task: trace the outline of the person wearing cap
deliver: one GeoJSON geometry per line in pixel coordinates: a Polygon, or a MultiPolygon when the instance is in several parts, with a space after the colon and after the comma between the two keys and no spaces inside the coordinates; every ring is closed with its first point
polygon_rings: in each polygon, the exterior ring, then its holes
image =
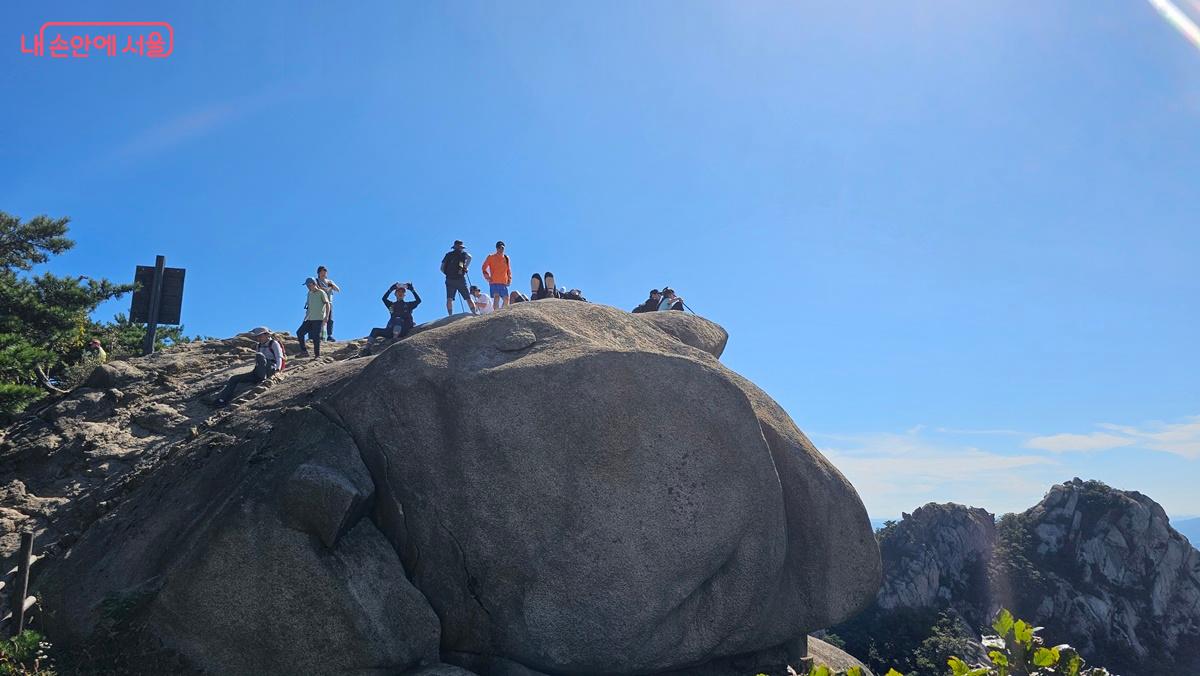
{"type": "Polygon", "coordinates": [[[224,406],[230,401],[238,385],[245,383],[256,384],[265,380],[283,369],[284,359],[282,346],[267,327],[261,326],[250,330],[249,335],[255,339],[257,343],[254,368],[250,371],[230,376],[215,402],[219,406],[224,406]]]}
{"type": "Polygon", "coordinates": [[[443,258],[440,268],[445,277],[445,284],[447,296],[446,307],[448,316],[453,314],[453,302],[456,294],[460,295],[470,308],[472,314],[478,314],[472,301],[467,287],[466,276],[472,257],[465,249],[463,241],[455,240],[451,250],[443,258]]]}
{"type": "Polygon", "coordinates": [[[677,296],[674,290],[669,287],[665,287],[662,291],[662,296],[657,310],[663,311],[670,310],[684,311],[684,302],[682,298],[677,296]]]}
{"type": "Polygon", "coordinates": [[[306,343],[306,336],[311,337],[313,344],[313,352],[316,357],[320,357],[321,330],[324,323],[328,319],[330,306],[328,295],[318,286],[316,279],[309,277],[303,282],[308,289],[305,318],[296,333],[300,346],[300,355],[307,357],[309,354],[306,343]]]}
{"type": "Polygon", "coordinates": [[[493,310],[492,298],[482,293],[481,289],[477,286],[471,285],[470,290],[471,297],[475,308],[482,315],[490,314],[493,310]]]}
{"type": "Polygon", "coordinates": [[[329,315],[325,325],[325,336],[327,341],[334,341],[333,330],[334,326],[333,305],[333,294],[341,291],[340,287],[332,280],[327,277],[328,272],[326,267],[322,265],[317,268],[316,282],[319,288],[327,294],[330,304],[329,315]]]}
{"type": "Polygon", "coordinates": [[[633,309],[632,313],[640,313],[658,311],[662,296],[658,289],[652,289],[647,300],[633,309]]]}
{"type": "Polygon", "coordinates": [[[414,327],[413,311],[421,303],[421,299],[411,282],[403,283],[397,282],[386,290],[381,300],[390,312],[390,318],[385,328],[373,328],[368,336],[367,343],[363,351],[364,356],[372,353],[376,339],[392,340],[405,337],[414,327]],[[415,301],[405,301],[406,291],[412,291],[415,301]],[[395,293],[396,301],[389,300],[389,295],[395,293]]]}
{"type": "Polygon", "coordinates": [[[107,362],[107,352],[103,349],[100,339],[94,338],[89,341],[88,346],[85,351],[85,358],[102,364],[107,362]]]}
{"type": "Polygon", "coordinates": [[[509,293],[509,286],[512,282],[511,267],[509,258],[505,252],[505,243],[497,240],[496,251],[485,259],[481,269],[483,276],[489,284],[489,294],[492,299],[495,309],[500,309],[506,305],[509,293]]]}

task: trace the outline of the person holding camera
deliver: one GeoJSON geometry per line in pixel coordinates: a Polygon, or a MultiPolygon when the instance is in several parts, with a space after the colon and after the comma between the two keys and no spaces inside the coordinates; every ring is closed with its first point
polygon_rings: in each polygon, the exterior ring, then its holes
{"type": "Polygon", "coordinates": [[[413,311],[421,303],[421,299],[411,282],[402,283],[396,282],[387,289],[382,297],[382,301],[391,314],[386,327],[382,328],[373,328],[368,336],[367,343],[363,351],[364,356],[371,354],[376,338],[391,340],[402,338],[409,334],[414,326],[413,311]],[[415,301],[405,301],[407,291],[412,291],[415,301]],[[392,301],[388,296],[394,293],[396,300],[392,301]]]}

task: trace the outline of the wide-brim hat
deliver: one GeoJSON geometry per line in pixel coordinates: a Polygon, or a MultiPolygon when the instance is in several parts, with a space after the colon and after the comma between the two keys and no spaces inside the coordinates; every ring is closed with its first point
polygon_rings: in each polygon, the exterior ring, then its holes
{"type": "Polygon", "coordinates": [[[269,334],[271,330],[267,327],[263,326],[259,326],[252,329],[248,332],[250,336],[255,337],[265,334],[269,334]]]}

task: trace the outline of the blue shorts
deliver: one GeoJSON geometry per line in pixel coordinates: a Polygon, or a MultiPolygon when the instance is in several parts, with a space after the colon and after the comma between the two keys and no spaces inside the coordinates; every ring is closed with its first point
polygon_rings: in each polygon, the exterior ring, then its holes
{"type": "Polygon", "coordinates": [[[492,297],[499,296],[507,300],[509,293],[508,285],[505,284],[491,283],[489,291],[492,297]]]}

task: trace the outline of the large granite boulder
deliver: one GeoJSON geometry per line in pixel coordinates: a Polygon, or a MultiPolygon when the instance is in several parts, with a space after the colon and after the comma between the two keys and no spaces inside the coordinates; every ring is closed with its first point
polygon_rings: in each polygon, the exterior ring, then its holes
{"type": "Polygon", "coordinates": [[[692,323],[692,330],[667,333],[657,323],[603,306],[541,300],[475,321],[462,321],[414,336],[386,350],[331,401],[362,453],[379,490],[375,519],[442,621],[444,654],[494,655],[551,673],[634,673],[665,670],[775,646],[852,615],[869,601],[878,585],[879,559],[865,511],[853,489],[763,392],[723,367],[710,352],[683,343],[676,335],[724,334],[703,319],[676,313],[672,321],[692,323]]]}
{"type": "Polygon", "coordinates": [[[484,317],[456,317],[422,329],[370,359],[357,359],[358,345],[339,343],[322,359],[295,359],[281,375],[240,395],[231,409],[214,411],[205,404],[228,375],[247,368],[252,351],[243,339],[197,343],[100,371],[88,386],[23,419],[0,438],[1,515],[0,556],[10,556],[17,528],[35,530],[44,558],[33,580],[47,634],[83,662],[66,666],[132,673],[199,671],[216,674],[359,673],[648,673],[728,674],[783,663],[804,634],[850,616],[873,597],[880,577],[878,552],[859,496],[766,394],[719,363],[726,332],[708,320],[681,313],[638,315],[580,302],[539,300],[484,317]],[[90,664],[97,649],[120,653],[90,664]]]}

